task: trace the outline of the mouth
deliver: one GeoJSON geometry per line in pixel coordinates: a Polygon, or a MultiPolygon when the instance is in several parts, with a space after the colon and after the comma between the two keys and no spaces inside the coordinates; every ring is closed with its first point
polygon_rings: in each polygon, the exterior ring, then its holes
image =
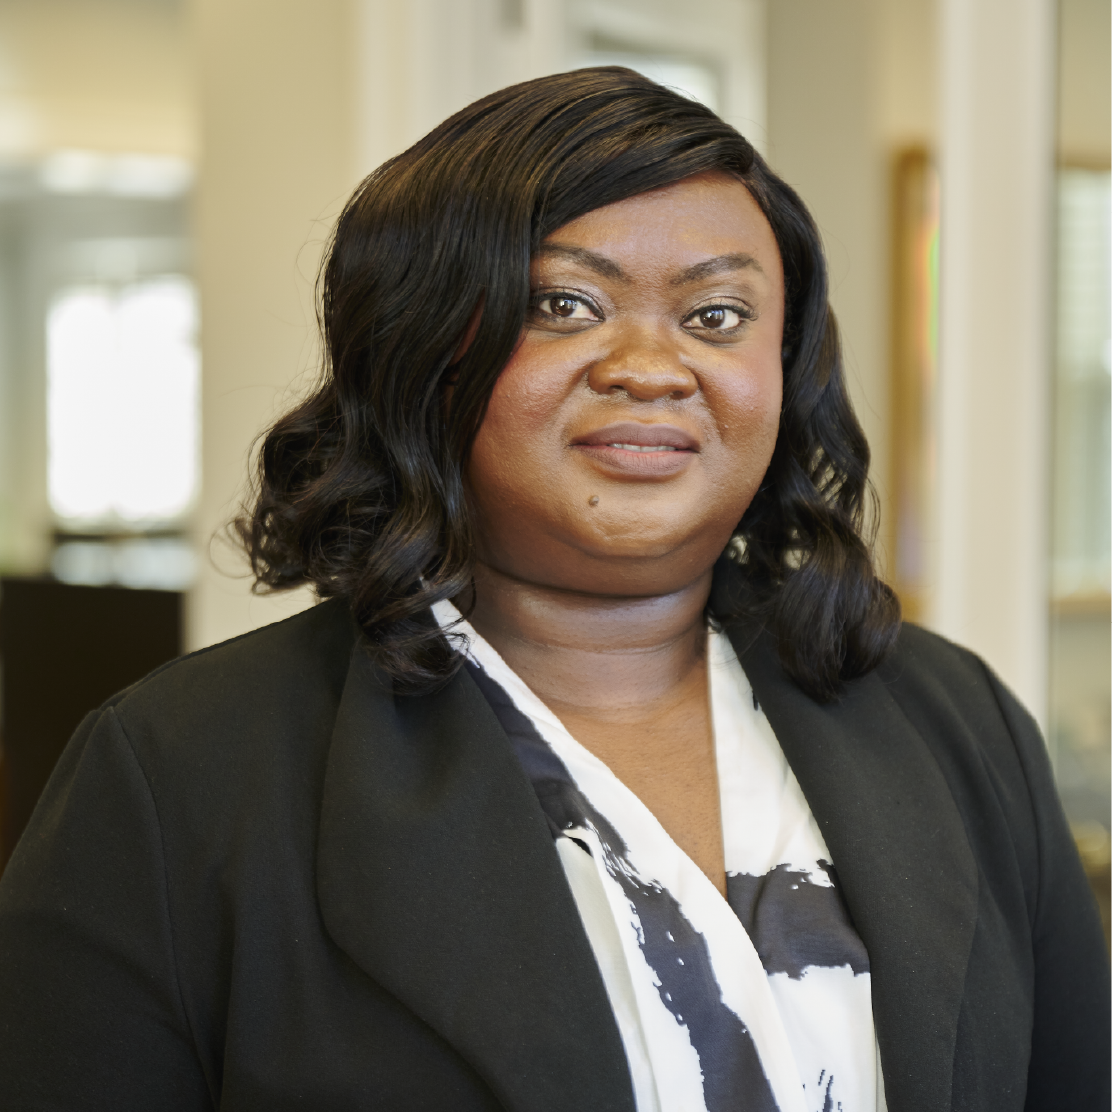
{"type": "Polygon", "coordinates": [[[582,453],[608,471],[639,477],[666,477],[685,469],[699,450],[699,442],[689,433],[673,425],[624,422],[596,430],[574,439],[569,447],[582,453]]]}
{"type": "Polygon", "coordinates": [[[642,445],[631,443],[611,443],[605,446],[629,451],[648,452],[672,452],[680,450],[670,445],[642,445]]]}

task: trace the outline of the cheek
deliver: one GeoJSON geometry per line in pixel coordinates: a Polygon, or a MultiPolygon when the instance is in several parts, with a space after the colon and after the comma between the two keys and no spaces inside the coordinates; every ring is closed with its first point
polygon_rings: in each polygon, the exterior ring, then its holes
{"type": "Polygon", "coordinates": [[[539,359],[532,358],[527,338],[498,377],[479,433],[488,432],[506,442],[516,439],[534,446],[538,444],[538,433],[551,426],[558,416],[569,386],[568,377],[560,368],[552,368],[539,359]]]}
{"type": "Polygon", "coordinates": [[[779,428],[783,386],[781,365],[777,360],[748,373],[730,378],[721,387],[720,403],[714,407],[720,415],[719,424],[724,444],[732,454],[737,454],[748,467],[759,467],[762,475],[771,458],[779,428]]]}
{"type": "Polygon", "coordinates": [[[554,447],[550,431],[559,412],[562,395],[555,382],[530,365],[528,360],[517,355],[506,367],[498,378],[470,454],[467,470],[469,483],[473,490],[508,495],[517,487],[535,487],[537,474],[551,467],[554,447]]]}

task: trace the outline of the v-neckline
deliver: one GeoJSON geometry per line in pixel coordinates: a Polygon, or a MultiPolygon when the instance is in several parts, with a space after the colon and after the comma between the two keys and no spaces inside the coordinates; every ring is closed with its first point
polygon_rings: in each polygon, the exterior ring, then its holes
{"type": "MultiPolygon", "coordinates": [[[[623,815],[621,831],[631,855],[640,851],[645,868],[636,870],[643,881],[661,885],[676,899],[693,928],[706,939],[714,958],[723,1001],[744,1023],[752,1037],[781,1112],[806,1112],[804,1089],[787,1032],[758,953],[740,918],[722,893],[671,836],[643,801],[598,757],[574,738],[559,718],[449,602],[433,608],[438,620],[468,638],[467,655],[510,697],[517,709],[529,718],[580,789],[604,816],[623,815]]],[[[715,678],[708,666],[708,691],[713,719],[715,678]]],[[[627,960],[637,958],[629,952],[630,938],[622,934],[627,960]]],[[[620,915],[620,908],[612,902],[612,911],[620,915]]],[[[708,638],[725,636],[711,631],[708,638]]],[[[605,872],[599,861],[600,881],[605,872]]]]}

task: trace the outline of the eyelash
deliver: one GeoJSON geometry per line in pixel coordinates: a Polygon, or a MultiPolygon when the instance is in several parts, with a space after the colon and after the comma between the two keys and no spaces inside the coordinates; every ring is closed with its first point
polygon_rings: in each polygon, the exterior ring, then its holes
{"type": "MultiPolygon", "coordinates": [[[[606,319],[601,311],[587,298],[579,293],[568,290],[551,289],[536,293],[531,297],[530,305],[533,312],[541,312],[549,320],[571,320],[575,319],[544,311],[539,308],[545,301],[560,299],[576,302],[586,308],[600,320],[606,319]]],[[[742,323],[756,320],[756,313],[747,306],[731,304],[710,303],[696,308],[684,318],[684,325],[697,315],[708,311],[721,310],[737,313],[742,323]]],[[[729,335],[741,328],[741,323],[729,329],[719,329],[703,328],[698,331],[729,335]]]]}
{"type": "Polygon", "coordinates": [[[559,315],[542,311],[540,307],[545,301],[561,299],[577,302],[585,307],[600,320],[604,319],[603,314],[590,300],[581,294],[570,291],[556,289],[535,293],[530,300],[530,306],[534,312],[543,312],[547,318],[556,320],[569,319],[560,317],[559,315]]]}
{"type": "Polygon", "coordinates": [[[740,319],[740,323],[729,329],[713,329],[704,327],[701,331],[726,335],[731,335],[740,329],[743,325],[756,319],[756,313],[748,307],[743,305],[716,303],[710,303],[694,309],[684,320],[684,324],[700,314],[711,311],[720,310],[736,313],[740,319]]]}

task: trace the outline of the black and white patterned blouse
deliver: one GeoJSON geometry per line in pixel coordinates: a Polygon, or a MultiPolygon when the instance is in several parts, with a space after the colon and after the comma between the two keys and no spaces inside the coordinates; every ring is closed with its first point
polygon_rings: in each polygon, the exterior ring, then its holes
{"type": "Polygon", "coordinates": [[[848,916],[828,851],[804,797],[726,636],[709,633],[710,694],[720,790],[727,885],[726,899],[666,832],[644,804],[602,762],[574,740],[556,717],[449,603],[441,602],[435,609],[441,625],[467,637],[469,668],[509,736],[552,828],[555,844],[607,989],[630,1065],[638,1112],[883,1112],[884,1100],[872,1016],[868,955],[848,916]]]}

